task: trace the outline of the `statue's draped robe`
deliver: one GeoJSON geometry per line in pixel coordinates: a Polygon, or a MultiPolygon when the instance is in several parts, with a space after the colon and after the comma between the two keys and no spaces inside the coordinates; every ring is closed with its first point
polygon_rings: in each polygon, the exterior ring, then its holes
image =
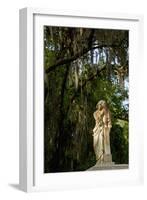
{"type": "Polygon", "coordinates": [[[96,157],[97,162],[99,163],[103,163],[104,159],[104,155],[109,155],[111,154],[110,147],[110,139],[109,135],[111,127],[111,121],[110,112],[108,110],[106,111],[105,112],[103,108],[102,110],[98,110],[94,112],[94,118],[96,123],[94,128],[93,131],[93,141],[94,149],[96,157]]]}

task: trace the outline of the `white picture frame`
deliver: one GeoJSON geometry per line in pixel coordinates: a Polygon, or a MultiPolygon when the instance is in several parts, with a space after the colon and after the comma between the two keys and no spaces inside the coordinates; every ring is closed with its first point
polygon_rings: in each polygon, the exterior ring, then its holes
{"type": "Polygon", "coordinates": [[[141,121],[139,118],[141,112],[138,105],[141,103],[139,97],[139,88],[141,87],[141,83],[139,80],[140,69],[143,65],[142,63],[143,51],[143,17],[139,15],[120,14],[112,13],[96,13],[84,11],[55,11],[46,9],[30,8],[25,8],[20,10],[20,91],[20,140],[19,144],[20,160],[19,162],[20,168],[20,189],[27,192],[52,190],[61,189],[86,188],[102,186],[128,185],[141,184],[143,181],[143,129],[141,126],[141,121]],[[55,173],[43,174],[43,103],[43,58],[42,60],[43,52],[43,37],[41,28],[43,25],[70,26],[76,27],[77,26],[100,28],[129,29],[131,34],[130,41],[130,84],[130,111],[129,116],[130,124],[129,131],[130,135],[129,140],[129,169],[125,170],[96,171],[84,172],[55,173]]]}

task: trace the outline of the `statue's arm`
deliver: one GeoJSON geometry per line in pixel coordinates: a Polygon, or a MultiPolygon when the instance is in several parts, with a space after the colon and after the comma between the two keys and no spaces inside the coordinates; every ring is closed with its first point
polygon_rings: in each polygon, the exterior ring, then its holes
{"type": "Polygon", "coordinates": [[[93,136],[97,135],[97,131],[98,125],[97,127],[98,123],[98,112],[96,110],[93,114],[93,116],[95,120],[95,126],[93,130],[93,136]]]}
{"type": "Polygon", "coordinates": [[[112,127],[111,120],[111,116],[109,112],[105,114],[103,119],[104,125],[104,126],[106,129],[110,129],[112,127]]]}
{"type": "Polygon", "coordinates": [[[96,110],[93,114],[93,116],[95,120],[96,122],[98,117],[97,116],[97,112],[96,110]]]}
{"type": "Polygon", "coordinates": [[[108,118],[108,127],[111,128],[112,126],[111,119],[111,115],[109,111],[108,118]]]}

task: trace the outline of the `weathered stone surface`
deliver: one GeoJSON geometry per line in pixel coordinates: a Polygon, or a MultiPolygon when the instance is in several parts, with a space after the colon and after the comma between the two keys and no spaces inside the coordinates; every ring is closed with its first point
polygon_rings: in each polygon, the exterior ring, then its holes
{"type": "Polygon", "coordinates": [[[104,154],[103,158],[103,162],[106,163],[112,163],[112,155],[110,154],[104,154]]]}
{"type": "Polygon", "coordinates": [[[88,169],[87,171],[103,170],[111,170],[124,169],[128,169],[129,167],[129,165],[127,164],[115,164],[112,162],[113,163],[101,164],[97,164],[88,169]]]}

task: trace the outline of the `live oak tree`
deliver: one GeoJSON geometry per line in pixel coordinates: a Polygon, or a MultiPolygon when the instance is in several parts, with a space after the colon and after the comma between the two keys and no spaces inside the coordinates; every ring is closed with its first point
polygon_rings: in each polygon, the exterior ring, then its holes
{"type": "Polygon", "coordinates": [[[85,170],[95,163],[95,158],[92,145],[92,130],[94,126],[93,112],[95,111],[95,106],[98,101],[102,99],[106,100],[110,108],[112,115],[111,146],[113,159],[116,163],[128,163],[128,89],[129,83],[128,79],[129,47],[129,36],[127,30],[92,29],[82,28],[56,27],[51,27],[45,26],[44,29],[44,110],[44,141],[45,147],[44,151],[45,155],[44,164],[45,168],[45,172],[55,172],[70,171],[85,170]]]}

